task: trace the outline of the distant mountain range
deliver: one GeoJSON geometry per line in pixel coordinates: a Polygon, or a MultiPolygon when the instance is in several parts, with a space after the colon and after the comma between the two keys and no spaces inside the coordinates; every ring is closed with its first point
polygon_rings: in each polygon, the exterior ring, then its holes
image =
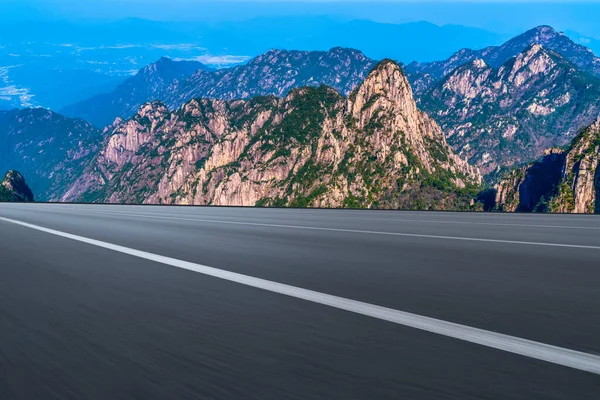
{"type": "Polygon", "coordinates": [[[61,113],[67,116],[84,119],[99,127],[103,127],[111,123],[118,117],[128,117],[134,114],[141,105],[148,101],[164,97],[167,93],[169,86],[176,85],[180,80],[184,80],[199,71],[209,72],[213,70],[200,62],[186,61],[176,62],[164,57],[154,63],[149,65],[142,69],[134,76],[126,80],[109,93],[97,95],[89,99],[62,109],[61,113]]]}
{"type": "Polygon", "coordinates": [[[110,91],[135,71],[164,55],[172,59],[183,59],[199,61],[214,68],[224,68],[237,65],[274,48],[324,51],[337,46],[359,48],[374,59],[389,57],[408,62],[434,60],[446,57],[461,47],[479,48],[503,42],[504,36],[479,29],[461,26],[438,26],[424,22],[405,24],[385,24],[367,21],[342,21],[330,18],[305,16],[299,17],[278,16],[216,23],[198,22],[162,22],[132,18],[116,21],[54,21],[43,19],[32,21],[14,20],[2,21],[0,27],[0,109],[40,107],[58,110],[98,94],[110,91]],[[412,40],[400,40],[409,36],[412,40]]]}
{"type": "MultiPolygon", "coordinates": [[[[569,186],[577,199],[577,186],[585,173],[563,174],[562,165],[576,171],[582,158],[570,157],[556,146],[586,147],[576,154],[597,154],[593,141],[571,140],[586,126],[591,133],[600,114],[600,60],[591,51],[547,26],[541,26],[498,46],[477,50],[462,50],[443,61],[405,65],[389,60],[378,62],[353,49],[336,47],[328,51],[272,50],[239,66],[214,71],[199,62],[179,62],[164,58],[145,67],[114,90],[62,109],[69,118],[40,110],[11,111],[0,116],[0,138],[8,131],[13,137],[5,149],[18,149],[5,168],[23,171],[39,199],[73,201],[233,205],[352,207],[474,210],[488,208],[487,199],[477,195],[484,174],[488,183],[498,183],[495,208],[505,210],[544,210],[591,211],[587,193],[585,206],[570,206],[569,186]],[[535,187],[534,194],[526,191],[515,201],[516,187],[535,187]],[[31,169],[39,160],[46,166],[42,172],[31,169]],[[67,172],[54,180],[55,165],[67,172]],[[35,161],[11,167],[18,159],[35,161]],[[63,152],[68,148],[75,149],[76,158],[63,152]],[[523,186],[524,175],[528,182],[542,182],[523,186]],[[538,176],[552,176],[552,183],[538,176]]],[[[593,169],[593,159],[585,170],[593,169]]]]}
{"type": "Polygon", "coordinates": [[[130,118],[142,104],[159,99],[173,109],[194,98],[237,99],[245,99],[262,95],[286,96],[292,88],[308,86],[328,85],[346,95],[363,80],[376,63],[357,50],[334,48],[327,52],[312,52],[273,50],[252,60],[247,64],[229,69],[213,71],[199,63],[175,62],[164,58],[140,71],[137,75],[127,80],[111,93],[96,96],[88,100],[68,107],[61,111],[68,116],[85,119],[99,127],[103,127],[113,122],[116,117],[130,118]]]}
{"type": "MultiPolygon", "coordinates": [[[[600,60],[592,52],[549,27],[541,26],[515,38],[498,47],[490,47],[480,51],[462,50],[445,61],[404,66],[420,104],[442,127],[453,147],[488,174],[495,176],[502,167],[530,161],[540,156],[545,148],[566,145],[581,127],[591,123],[599,111],[598,78],[591,75],[600,75],[600,60]]],[[[203,68],[192,74],[194,66],[181,64],[182,76],[171,83],[160,73],[167,65],[173,68],[181,63],[163,60],[146,68],[111,93],[101,95],[63,110],[65,115],[86,119],[100,127],[110,124],[115,117],[130,118],[143,103],[159,99],[173,110],[193,98],[246,99],[261,95],[285,96],[293,88],[326,84],[347,96],[377,63],[357,50],[334,48],[327,52],[271,51],[235,68],[213,71],[203,68]],[[159,72],[150,75],[147,70],[159,72]]]]}

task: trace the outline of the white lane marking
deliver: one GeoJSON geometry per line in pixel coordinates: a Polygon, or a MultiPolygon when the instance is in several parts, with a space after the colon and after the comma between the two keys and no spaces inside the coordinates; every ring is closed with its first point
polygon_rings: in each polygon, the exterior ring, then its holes
{"type": "Polygon", "coordinates": [[[118,245],[47,228],[6,218],[0,217],[0,220],[50,234],[110,250],[143,259],[191,271],[251,287],[335,308],[413,328],[532,358],[600,375],[600,356],[577,351],[463,325],[366,303],[271,281],[155,254],[118,245]]]}
{"type": "Polygon", "coordinates": [[[323,231],[347,233],[360,234],[368,234],[388,236],[409,237],[446,240],[509,244],[518,245],[538,246],[600,250],[600,246],[570,244],[541,242],[521,241],[464,237],[406,233],[349,229],[308,226],[256,223],[210,219],[188,218],[170,217],[136,213],[109,212],[107,211],[87,211],[92,213],[104,215],[125,216],[152,219],[175,220],[194,222],[203,222],[221,224],[263,227],[304,230],[323,231]]]}

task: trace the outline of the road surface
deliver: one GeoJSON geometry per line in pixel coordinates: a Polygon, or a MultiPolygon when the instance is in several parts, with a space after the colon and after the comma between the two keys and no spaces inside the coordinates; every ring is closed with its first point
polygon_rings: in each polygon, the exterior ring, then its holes
{"type": "Polygon", "coordinates": [[[456,399],[600,399],[600,217],[572,216],[216,208],[87,205],[0,204],[0,398],[5,399],[456,399]]]}

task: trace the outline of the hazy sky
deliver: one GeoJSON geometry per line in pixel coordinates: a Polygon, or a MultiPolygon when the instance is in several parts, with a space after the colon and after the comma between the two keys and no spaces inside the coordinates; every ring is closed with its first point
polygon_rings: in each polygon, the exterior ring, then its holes
{"type": "Polygon", "coordinates": [[[375,1],[353,0],[303,0],[223,0],[219,1],[203,0],[0,0],[0,19],[68,18],[73,19],[105,18],[114,19],[133,17],[161,20],[208,20],[247,19],[260,16],[301,15],[320,15],[349,19],[369,19],[384,22],[398,23],[425,20],[439,25],[454,24],[474,26],[505,33],[515,33],[536,25],[549,24],[558,29],[576,31],[589,36],[600,38],[600,2],[596,1],[500,0],[428,0],[424,1],[404,0],[381,0],[375,1]]]}

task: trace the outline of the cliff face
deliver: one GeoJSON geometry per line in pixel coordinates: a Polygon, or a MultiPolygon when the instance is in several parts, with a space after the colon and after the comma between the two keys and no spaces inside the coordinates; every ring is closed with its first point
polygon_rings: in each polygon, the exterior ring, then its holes
{"type": "Polygon", "coordinates": [[[556,53],[547,50],[537,43],[497,69],[478,59],[455,70],[422,97],[421,106],[439,122],[446,133],[449,142],[460,154],[474,164],[479,166],[484,174],[490,174],[502,167],[528,163],[542,156],[544,148],[567,145],[581,128],[590,124],[600,112],[600,80],[581,72],[572,64],[556,53]]]}
{"type": "Polygon", "coordinates": [[[46,201],[56,200],[73,182],[83,171],[84,167],[88,165],[100,147],[103,139],[102,133],[88,123],[81,120],[67,118],[59,114],[43,109],[25,109],[0,112],[0,170],[18,170],[26,176],[29,184],[39,200],[46,201]]]}
{"type": "Polygon", "coordinates": [[[496,205],[499,210],[510,211],[545,211],[565,213],[600,213],[600,118],[594,123],[582,131],[573,141],[567,151],[557,150],[549,151],[542,161],[521,168],[511,172],[498,184],[497,189],[496,205]],[[537,201],[536,207],[531,206],[537,201]]]}
{"type": "Polygon", "coordinates": [[[471,204],[461,204],[455,192],[482,181],[478,171],[453,153],[437,124],[417,108],[407,79],[395,63],[384,60],[347,99],[330,87],[293,89],[285,98],[259,97],[246,101],[192,100],[173,113],[161,103],[146,104],[130,121],[120,121],[112,128],[109,140],[94,162],[64,196],[63,200],[158,203],[167,204],[359,207],[468,208],[471,204]],[[430,193],[426,198],[407,197],[409,192],[418,188],[420,193],[430,193]]]}
{"type": "Polygon", "coordinates": [[[31,190],[26,183],[24,177],[19,172],[12,170],[8,171],[8,172],[0,183],[0,202],[30,202],[34,201],[34,196],[31,190]]]}
{"type": "Polygon", "coordinates": [[[566,154],[562,149],[548,149],[539,161],[515,169],[506,174],[496,187],[497,191],[496,198],[496,210],[510,212],[544,212],[549,211],[549,201],[557,194],[557,186],[562,177],[566,154]]]}
{"type": "Polygon", "coordinates": [[[550,207],[553,212],[584,213],[600,213],[600,118],[596,122],[579,134],[570,147],[566,157],[563,179],[559,186],[559,193],[551,202],[550,207]]]}

